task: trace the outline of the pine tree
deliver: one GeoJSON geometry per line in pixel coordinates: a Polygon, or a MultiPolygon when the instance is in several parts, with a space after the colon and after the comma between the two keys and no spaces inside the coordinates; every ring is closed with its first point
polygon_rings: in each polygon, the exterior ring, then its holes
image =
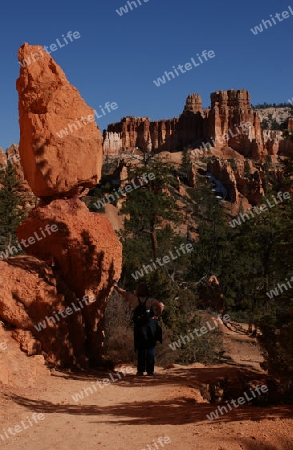
{"type": "MultiPolygon", "coordinates": [[[[129,193],[123,206],[121,212],[127,216],[124,220],[125,234],[136,236],[142,236],[149,241],[152,251],[152,256],[155,260],[159,255],[158,231],[165,228],[164,222],[179,222],[180,220],[175,199],[172,195],[172,185],[176,186],[176,181],[172,172],[172,168],[158,159],[152,159],[147,166],[148,173],[154,173],[154,179],[129,193]]],[[[137,167],[134,171],[128,178],[137,179],[146,172],[146,168],[137,167]]]]}
{"type": "Polygon", "coordinates": [[[182,156],[181,165],[179,169],[179,177],[181,177],[184,182],[187,182],[188,176],[190,172],[192,164],[189,152],[187,148],[184,148],[182,151],[182,156]]]}
{"type": "MultiPolygon", "coordinates": [[[[265,289],[263,293],[265,307],[262,316],[259,321],[259,326],[261,330],[262,334],[259,338],[265,357],[264,367],[271,375],[279,378],[287,395],[287,399],[293,401],[293,387],[292,383],[293,373],[293,346],[292,342],[293,322],[293,257],[292,253],[293,239],[293,203],[291,199],[270,210],[270,232],[267,236],[266,241],[266,248],[271,257],[266,256],[267,262],[266,282],[265,289]],[[268,300],[266,292],[277,288],[278,295],[268,300]]],[[[293,171],[292,160],[287,160],[284,165],[284,172],[288,187],[292,186],[292,181],[293,171]]]]}
{"type": "Polygon", "coordinates": [[[202,177],[197,177],[197,185],[195,189],[187,189],[190,196],[190,203],[193,209],[192,215],[194,220],[198,225],[198,230],[199,238],[196,244],[196,251],[192,255],[192,261],[189,278],[197,280],[201,278],[205,274],[209,275],[223,273],[223,267],[226,263],[228,259],[226,255],[228,250],[230,238],[227,236],[232,233],[226,222],[223,211],[222,205],[211,190],[211,183],[202,177]]]}
{"type": "Polygon", "coordinates": [[[0,171],[0,245],[1,250],[5,249],[9,246],[17,244],[16,230],[18,226],[23,220],[25,215],[24,208],[24,197],[19,193],[19,189],[21,182],[17,176],[15,168],[12,163],[8,161],[7,167],[0,171]]]}

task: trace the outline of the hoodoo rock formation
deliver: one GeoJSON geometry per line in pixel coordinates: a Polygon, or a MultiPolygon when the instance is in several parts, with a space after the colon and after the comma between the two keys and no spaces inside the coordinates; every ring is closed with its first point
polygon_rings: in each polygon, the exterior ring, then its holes
{"type": "MultiPolygon", "coordinates": [[[[103,152],[105,157],[116,157],[124,153],[130,153],[139,149],[144,152],[159,151],[179,151],[186,147],[194,150],[190,153],[194,159],[205,156],[215,156],[218,160],[209,160],[208,169],[227,189],[227,199],[233,203],[240,203],[241,194],[245,197],[247,192],[249,202],[255,204],[260,200],[263,193],[262,180],[262,174],[249,163],[249,158],[260,163],[267,161],[269,155],[272,162],[276,164],[279,155],[293,155],[293,141],[284,138],[282,131],[262,130],[260,118],[257,111],[252,108],[249,94],[247,90],[214,91],[211,95],[211,107],[203,110],[200,94],[193,94],[188,96],[182,113],[179,118],[153,122],[146,118],[125,117],[118,123],[110,124],[104,134],[103,152]],[[244,176],[244,166],[245,162],[251,166],[249,176],[244,176]],[[232,168],[229,162],[232,158],[236,167],[232,168]]],[[[196,167],[192,165],[189,177],[189,183],[192,188],[196,185],[196,167]]],[[[293,126],[292,119],[288,118],[288,125],[289,132],[293,126]]]]}
{"type": "MultiPolygon", "coordinates": [[[[78,199],[73,198],[68,200],[56,200],[45,206],[34,209],[27,220],[20,225],[17,231],[19,242],[23,239],[27,242],[30,237],[34,237],[35,243],[25,248],[26,252],[45,261],[51,261],[61,279],[65,282],[66,286],[80,299],[85,295],[95,300],[81,311],[82,321],[87,332],[87,345],[92,356],[100,353],[103,340],[104,322],[104,315],[107,297],[114,280],[119,279],[122,261],[121,252],[121,247],[109,221],[104,215],[89,212],[85,204],[78,199]],[[58,231],[48,234],[45,230],[54,225],[58,227],[58,231]]],[[[65,305],[71,300],[71,293],[69,300],[65,297],[65,305]]]]}
{"type": "Polygon", "coordinates": [[[108,219],[97,213],[91,213],[78,197],[82,190],[97,184],[100,178],[102,162],[102,143],[99,129],[90,116],[94,118],[92,109],[87,106],[75,88],[69,84],[63,72],[49,55],[43,53],[41,47],[24,44],[19,51],[19,58],[22,63],[17,86],[19,97],[20,129],[20,145],[19,149],[24,175],[35,195],[41,197],[41,201],[30,213],[28,218],[18,227],[17,234],[23,250],[31,256],[14,257],[0,263],[0,281],[4,292],[0,305],[0,319],[14,327],[13,335],[27,354],[42,353],[47,360],[55,364],[87,366],[100,364],[103,353],[104,327],[104,312],[113,281],[120,278],[122,259],[122,247],[108,219]],[[29,55],[34,55],[34,61],[24,65],[24,59],[29,61],[29,55]],[[67,129],[67,133],[57,136],[60,129],[67,129]],[[42,58],[36,58],[37,53],[43,54],[42,58]]]}
{"type": "Polygon", "coordinates": [[[7,159],[5,153],[4,153],[2,148],[0,148],[0,163],[1,167],[6,167],[7,161],[7,159]]]}
{"type": "Polygon", "coordinates": [[[97,184],[100,177],[102,162],[102,135],[94,120],[94,110],[86,105],[76,88],[69,83],[63,71],[55,62],[50,55],[43,51],[42,47],[25,44],[19,48],[18,58],[21,63],[20,76],[16,83],[19,96],[19,106],[20,140],[19,151],[25,176],[30,185],[33,192],[37,197],[70,196],[78,191],[79,186],[91,187],[97,184]],[[34,61],[30,61],[31,55],[34,55],[34,61]]]}
{"type": "Polygon", "coordinates": [[[136,147],[145,152],[157,151],[179,151],[185,146],[195,148],[201,147],[207,142],[213,147],[220,149],[229,146],[244,156],[249,156],[256,160],[264,159],[268,154],[274,155],[281,151],[285,153],[293,150],[293,145],[286,144],[281,134],[275,137],[269,133],[265,135],[261,128],[259,115],[253,109],[250,102],[250,96],[247,90],[229,90],[227,91],[218,91],[211,94],[211,105],[209,109],[203,110],[200,94],[193,94],[188,96],[182,113],[179,118],[167,120],[151,121],[146,117],[141,118],[129,117],[122,118],[121,122],[110,124],[104,134],[103,152],[105,156],[117,156],[124,152],[131,153],[136,147]]]}
{"type": "Polygon", "coordinates": [[[138,147],[145,152],[150,152],[153,150],[158,148],[163,150],[170,151],[177,146],[176,126],[179,119],[166,120],[166,121],[151,122],[147,117],[138,118],[132,117],[123,117],[121,122],[112,124],[108,126],[108,130],[104,134],[104,142],[103,147],[104,155],[111,156],[118,156],[122,151],[129,152],[138,147]]]}
{"type": "Polygon", "coordinates": [[[227,200],[233,203],[240,203],[239,193],[248,199],[249,203],[254,205],[260,202],[264,193],[262,181],[262,174],[259,169],[254,168],[251,161],[238,159],[233,161],[235,167],[231,168],[231,161],[217,159],[215,160],[210,160],[207,165],[207,170],[227,188],[227,200]]]}
{"type": "Polygon", "coordinates": [[[260,120],[256,112],[254,112],[250,103],[250,96],[247,90],[229,90],[227,91],[218,91],[211,94],[211,109],[207,118],[207,135],[212,136],[217,148],[223,147],[223,140],[230,147],[236,150],[244,156],[250,156],[255,159],[259,159],[268,153],[263,144],[262,131],[260,125],[260,120]]]}
{"type": "Polygon", "coordinates": [[[86,338],[80,312],[76,312],[64,319],[62,316],[59,323],[53,315],[56,310],[62,311],[74,303],[78,303],[75,296],[45,262],[33,257],[20,255],[0,263],[0,285],[1,289],[0,308],[0,317],[3,322],[13,328],[13,337],[20,343],[21,349],[30,356],[42,353],[48,362],[57,365],[83,364],[85,359],[84,352],[84,342],[86,338]],[[42,322],[41,331],[36,330],[42,322]]]}
{"type": "Polygon", "coordinates": [[[201,98],[199,94],[192,94],[187,97],[186,102],[184,109],[183,114],[186,113],[190,112],[194,114],[198,113],[198,112],[202,113],[203,109],[202,108],[202,102],[201,98]]]}

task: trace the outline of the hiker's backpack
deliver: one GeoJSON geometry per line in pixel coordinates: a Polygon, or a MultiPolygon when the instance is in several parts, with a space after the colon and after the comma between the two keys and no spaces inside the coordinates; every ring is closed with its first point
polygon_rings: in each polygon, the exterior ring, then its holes
{"type": "Polygon", "coordinates": [[[146,303],[148,299],[147,297],[144,302],[141,301],[139,297],[138,298],[139,303],[136,307],[133,312],[132,320],[135,327],[142,327],[148,324],[150,318],[154,316],[154,312],[152,309],[148,310],[147,311],[146,304],[146,303]]]}

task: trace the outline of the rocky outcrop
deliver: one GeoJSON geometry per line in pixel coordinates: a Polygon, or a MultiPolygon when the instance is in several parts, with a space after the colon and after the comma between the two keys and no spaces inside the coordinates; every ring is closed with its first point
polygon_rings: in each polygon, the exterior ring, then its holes
{"type": "MultiPolygon", "coordinates": [[[[151,146],[148,148],[153,151],[159,150],[172,152],[178,145],[179,139],[177,129],[178,131],[178,119],[174,118],[169,120],[163,120],[150,123],[150,128],[151,146]]],[[[138,147],[140,148],[138,140],[138,147]]]]}
{"type": "MultiPolygon", "coordinates": [[[[292,156],[293,154],[293,140],[291,139],[282,139],[280,142],[279,154],[282,155],[288,156],[292,156]]],[[[292,136],[291,137],[292,139],[292,136]]]]}
{"type": "Polygon", "coordinates": [[[6,167],[6,156],[2,148],[0,146],[0,167],[1,165],[0,169],[2,170],[3,167],[6,167]]]}
{"type": "Polygon", "coordinates": [[[41,206],[32,211],[28,219],[20,225],[17,231],[19,242],[28,241],[32,237],[36,241],[25,249],[27,253],[36,256],[44,261],[52,261],[57,272],[68,288],[80,299],[86,295],[95,299],[93,304],[83,309],[81,313],[87,341],[87,350],[92,358],[100,356],[103,342],[104,318],[104,313],[106,305],[106,300],[113,284],[113,280],[119,279],[122,261],[122,247],[116,236],[108,219],[104,215],[89,212],[85,204],[78,199],[67,200],[56,200],[47,205],[41,206]]]}
{"type": "MultiPolygon", "coordinates": [[[[47,361],[52,364],[65,366],[76,365],[85,366],[92,353],[84,351],[89,330],[85,328],[83,320],[83,309],[78,310],[79,302],[77,297],[66,285],[53,269],[44,262],[34,257],[21,255],[0,264],[0,284],[1,288],[0,309],[1,320],[13,330],[12,336],[18,341],[22,350],[30,356],[42,353],[47,361]],[[68,310],[66,315],[66,308],[71,308],[72,312],[68,310]]],[[[87,307],[84,301],[83,306],[92,310],[91,303],[87,307]]]]}
{"type": "Polygon", "coordinates": [[[273,156],[277,156],[280,149],[282,145],[282,141],[284,140],[282,131],[274,130],[263,130],[263,135],[265,147],[267,148],[268,152],[268,154],[273,156]]]}
{"type": "Polygon", "coordinates": [[[122,150],[123,146],[123,142],[121,137],[121,133],[109,131],[104,131],[103,138],[103,154],[105,158],[110,157],[114,157],[118,155],[119,155],[122,150]]]}
{"type": "Polygon", "coordinates": [[[118,166],[117,166],[112,175],[114,180],[119,180],[119,184],[121,187],[125,187],[125,185],[129,183],[129,172],[128,174],[129,166],[129,162],[127,162],[123,159],[122,158],[119,162],[118,166]]]}
{"type": "Polygon", "coordinates": [[[109,221],[104,215],[90,212],[84,203],[76,198],[66,200],[62,199],[52,201],[49,205],[40,205],[31,212],[28,219],[18,227],[17,234],[20,243],[23,239],[27,242],[26,252],[47,261],[54,257],[54,262],[57,266],[58,272],[69,287],[73,291],[80,297],[87,295],[99,296],[101,291],[107,295],[113,280],[119,278],[122,259],[121,252],[122,247],[115,234],[109,221]],[[29,244],[29,237],[34,237],[34,243],[29,244]]]}
{"type": "Polygon", "coordinates": [[[218,91],[211,94],[211,105],[209,109],[203,110],[200,94],[193,94],[188,96],[182,113],[179,118],[157,121],[151,121],[147,118],[124,117],[120,122],[109,125],[104,137],[104,155],[117,156],[124,152],[131,153],[134,149],[138,148],[145,152],[157,150],[162,151],[171,151],[181,150],[186,146],[197,148],[209,142],[211,146],[220,149],[229,146],[244,156],[248,156],[258,160],[264,159],[268,153],[278,151],[281,143],[276,141],[272,144],[270,139],[265,141],[260,124],[260,119],[257,112],[251,107],[249,91],[243,90],[230,90],[226,91],[218,91]]]}
{"type": "Polygon", "coordinates": [[[102,162],[102,136],[94,120],[94,110],[86,105],[76,88],[69,83],[63,71],[55,62],[50,55],[43,51],[42,47],[25,44],[19,49],[18,57],[21,64],[20,76],[16,84],[19,96],[19,107],[20,139],[19,150],[25,177],[36,197],[53,197],[70,196],[76,193],[80,187],[92,187],[97,184],[100,177],[102,162]],[[30,59],[32,54],[39,54],[43,57],[35,58],[34,63],[30,59]],[[27,65],[24,60],[31,61],[27,65]]]}
{"type": "Polygon", "coordinates": [[[274,122],[275,122],[280,125],[281,125],[287,122],[290,116],[292,116],[292,111],[293,113],[292,107],[288,106],[289,107],[284,107],[276,108],[278,107],[256,108],[255,110],[259,117],[261,122],[264,121],[266,122],[268,128],[271,128],[274,122]]]}
{"type": "Polygon", "coordinates": [[[235,163],[237,168],[234,171],[236,182],[236,186],[239,192],[245,197],[246,197],[250,204],[255,205],[260,203],[264,194],[263,181],[263,173],[261,169],[256,169],[253,164],[251,160],[239,160],[235,163]]]}
{"type": "Polygon", "coordinates": [[[17,174],[20,176],[21,180],[24,180],[24,177],[22,168],[20,164],[20,158],[19,154],[18,147],[16,144],[12,144],[7,150],[6,148],[6,154],[0,147],[0,162],[1,168],[0,170],[5,170],[7,166],[8,162],[12,164],[16,170],[17,174]]]}
{"type": "Polygon", "coordinates": [[[225,199],[233,203],[237,203],[238,201],[239,193],[237,187],[235,175],[230,163],[222,160],[217,159],[215,160],[210,160],[207,165],[207,170],[218,180],[225,186],[227,190],[227,195],[225,199]]]}
{"type": "Polygon", "coordinates": [[[250,160],[242,160],[244,159],[233,160],[233,167],[230,161],[218,159],[208,161],[207,170],[228,189],[226,199],[232,203],[240,204],[240,194],[248,199],[249,203],[255,205],[260,202],[264,193],[262,182],[262,174],[259,170],[255,168],[250,160]]]}
{"type": "Polygon", "coordinates": [[[109,125],[107,130],[104,134],[103,152],[104,156],[117,156],[122,153],[131,153],[134,149],[138,148],[144,152],[158,151],[167,151],[171,152],[178,148],[201,139],[203,135],[203,117],[206,115],[202,108],[202,101],[199,94],[193,94],[187,97],[185,106],[183,112],[180,117],[168,120],[152,121],[147,117],[137,118],[130,116],[122,118],[120,122],[109,125]]]}
{"type": "Polygon", "coordinates": [[[151,122],[148,117],[136,118],[131,116],[122,118],[120,122],[109,125],[107,131],[104,135],[105,139],[103,146],[103,150],[104,156],[110,155],[115,156],[124,152],[130,152],[137,148],[141,149],[144,152],[150,152],[156,149],[171,151],[176,147],[178,139],[176,132],[176,127],[179,119],[166,120],[151,122]]]}
{"type": "Polygon", "coordinates": [[[183,112],[183,114],[191,113],[195,114],[199,112],[202,113],[203,113],[202,102],[202,100],[199,94],[192,94],[187,97],[185,106],[183,112]]]}
{"type": "Polygon", "coordinates": [[[26,332],[19,331],[19,333],[23,335],[17,340],[10,335],[15,333],[5,329],[5,324],[0,320],[0,385],[2,383],[11,386],[16,386],[22,389],[27,389],[28,387],[39,388],[41,380],[44,382],[44,376],[48,376],[51,374],[45,364],[45,358],[41,355],[36,355],[32,352],[28,359],[26,353],[29,354],[29,352],[21,351],[19,346],[26,347],[35,346],[35,339],[26,340],[24,336],[26,332]]]}
{"type": "Polygon", "coordinates": [[[257,160],[267,154],[263,141],[262,132],[258,115],[254,112],[250,103],[250,96],[247,90],[230,90],[226,91],[218,91],[211,94],[211,109],[208,115],[207,122],[207,134],[213,138],[216,147],[221,147],[227,145],[245,156],[250,156],[257,160]]]}
{"type": "MultiPolygon", "coordinates": [[[[86,206],[78,197],[82,190],[99,182],[101,166],[101,137],[98,127],[91,121],[78,130],[73,129],[63,138],[58,135],[58,127],[70,129],[66,122],[93,112],[80,97],[77,90],[68,83],[64,74],[50,56],[46,54],[36,61],[24,64],[24,58],[29,62],[29,55],[42,52],[41,48],[25,44],[20,48],[19,55],[22,66],[18,82],[21,141],[19,149],[24,175],[35,194],[41,197],[41,201],[30,213],[28,217],[17,229],[19,245],[26,253],[35,257],[18,257],[3,261],[5,255],[0,255],[0,283],[5,284],[5,292],[0,302],[0,319],[13,327],[13,336],[19,343],[21,348],[29,354],[43,353],[47,361],[60,365],[97,366],[101,361],[103,353],[104,331],[104,312],[113,283],[120,278],[122,259],[122,247],[109,221],[105,216],[89,212],[86,206]]],[[[13,155],[15,149],[11,148],[7,155],[13,155]]]]}
{"type": "Polygon", "coordinates": [[[140,148],[144,151],[148,151],[148,147],[150,138],[150,132],[149,127],[150,123],[149,119],[145,117],[137,118],[130,116],[121,119],[121,122],[109,125],[108,130],[109,133],[112,133],[112,137],[116,138],[118,143],[120,138],[121,147],[120,150],[124,151],[128,151],[137,147],[139,142],[140,148]]]}

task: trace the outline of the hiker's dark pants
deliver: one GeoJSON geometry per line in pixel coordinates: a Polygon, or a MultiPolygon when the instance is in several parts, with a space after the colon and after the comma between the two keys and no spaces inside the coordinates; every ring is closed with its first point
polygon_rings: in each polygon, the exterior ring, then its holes
{"type": "Polygon", "coordinates": [[[155,350],[155,347],[148,348],[142,347],[138,347],[138,355],[137,368],[137,372],[144,373],[142,372],[146,372],[151,375],[154,371],[155,350]]]}

